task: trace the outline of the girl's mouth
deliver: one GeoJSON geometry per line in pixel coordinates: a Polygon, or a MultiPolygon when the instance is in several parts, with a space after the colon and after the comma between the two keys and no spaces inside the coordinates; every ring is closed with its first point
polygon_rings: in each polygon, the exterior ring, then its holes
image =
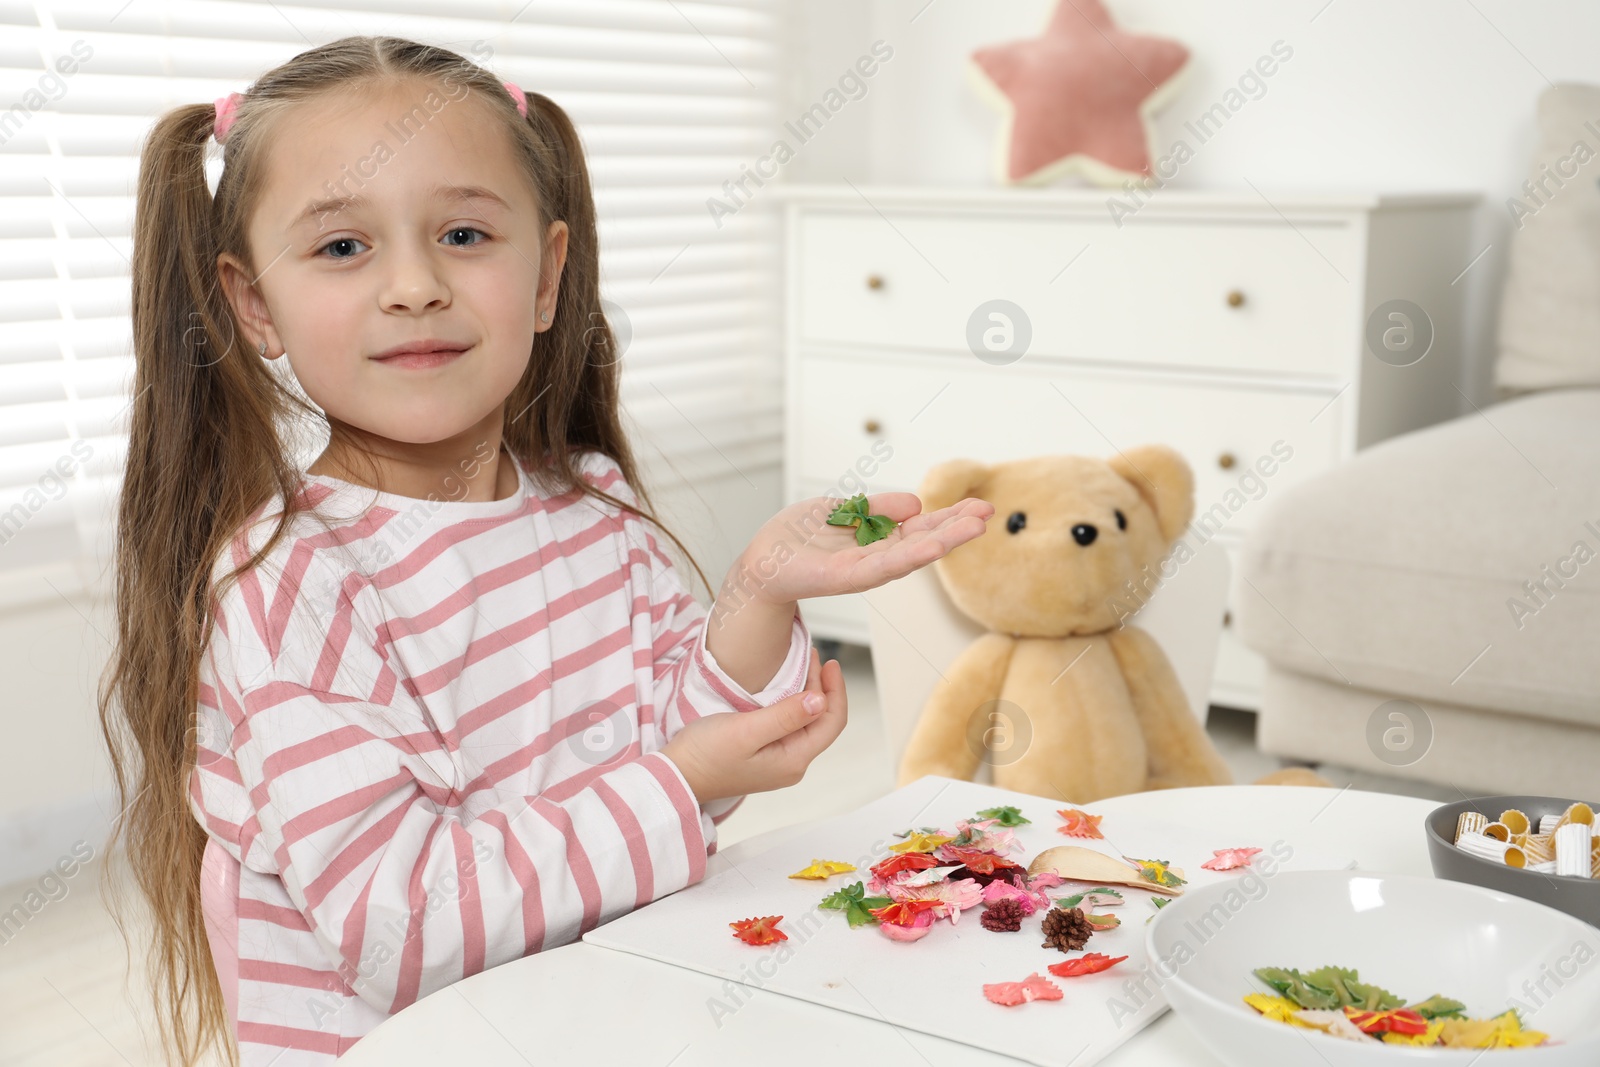
{"type": "Polygon", "coordinates": [[[464,355],[467,350],[461,349],[442,349],[423,352],[407,353],[375,360],[380,364],[395,367],[413,369],[427,369],[445,365],[464,355]]]}

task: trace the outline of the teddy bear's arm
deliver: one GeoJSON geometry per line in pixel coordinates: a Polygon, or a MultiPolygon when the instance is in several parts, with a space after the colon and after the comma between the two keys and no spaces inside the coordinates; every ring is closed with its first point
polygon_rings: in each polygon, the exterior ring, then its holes
{"type": "Polygon", "coordinates": [[[1191,709],[1169,660],[1154,639],[1135,626],[1125,626],[1108,633],[1147,744],[1149,767],[1148,789],[1232,784],[1232,774],[1191,709]]]}
{"type": "Polygon", "coordinates": [[[902,786],[930,774],[971,781],[977,767],[978,754],[967,739],[972,716],[988,702],[999,698],[1016,640],[1004,634],[988,633],[975,640],[944,670],[944,680],[936,684],[923,709],[901,761],[897,785],[902,786]]]}

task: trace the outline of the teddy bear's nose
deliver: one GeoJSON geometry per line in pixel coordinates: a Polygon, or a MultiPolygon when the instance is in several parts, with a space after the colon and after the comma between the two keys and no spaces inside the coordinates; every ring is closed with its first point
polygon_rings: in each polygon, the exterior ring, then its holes
{"type": "Polygon", "coordinates": [[[1071,532],[1074,539],[1080,546],[1087,546],[1095,541],[1098,531],[1094,525],[1086,524],[1078,524],[1073,527],[1071,532]]]}

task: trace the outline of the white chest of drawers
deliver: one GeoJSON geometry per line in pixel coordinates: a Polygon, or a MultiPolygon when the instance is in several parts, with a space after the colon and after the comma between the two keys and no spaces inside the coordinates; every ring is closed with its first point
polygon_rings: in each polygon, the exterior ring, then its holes
{"type": "MultiPolygon", "coordinates": [[[[955,456],[995,461],[1049,453],[1106,454],[1141,443],[1168,443],[1183,452],[1196,472],[1196,519],[1188,534],[1193,546],[1212,538],[1233,549],[1268,497],[1375,442],[1457,414],[1461,316],[1459,276],[1472,257],[1467,243],[1473,195],[1287,197],[1159,190],[1133,212],[1114,219],[1105,190],[972,190],[892,189],[846,185],[786,187],[786,498],[916,488],[930,465],[955,456]]],[[[1232,638],[1226,615],[1212,702],[1254,709],[1261,668],[1258,658],[1232,638]]],[[[867,608],[856,595],[807,601],[806,619],[817,636],[867,644],[867,608]]]]}

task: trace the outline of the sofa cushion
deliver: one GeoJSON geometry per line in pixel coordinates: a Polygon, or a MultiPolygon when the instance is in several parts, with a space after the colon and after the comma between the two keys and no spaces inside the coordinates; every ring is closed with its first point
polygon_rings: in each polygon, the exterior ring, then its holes
{"type": "Polygon", "coordinates": [[[1564,84],[1545,88],[1538,101],[1539,143],[1534,153],[1529,179],[1506,203],[1513,230],[1499,321],[1499,348],[1494,381],[1503,391],[1600,384],[1600,241],[1600,85],[1564,84]]]}
{"type": "Polygon", "coordinates": [[[1242,547],[1234,600],[1240,639],[1276,664],[1314,676],[1376,691],[1600,726],[1600,389],[1568,389],[1531,394],[1371,446],[1341,466],[1288,488],[1266,507],[1242,547]]]}

